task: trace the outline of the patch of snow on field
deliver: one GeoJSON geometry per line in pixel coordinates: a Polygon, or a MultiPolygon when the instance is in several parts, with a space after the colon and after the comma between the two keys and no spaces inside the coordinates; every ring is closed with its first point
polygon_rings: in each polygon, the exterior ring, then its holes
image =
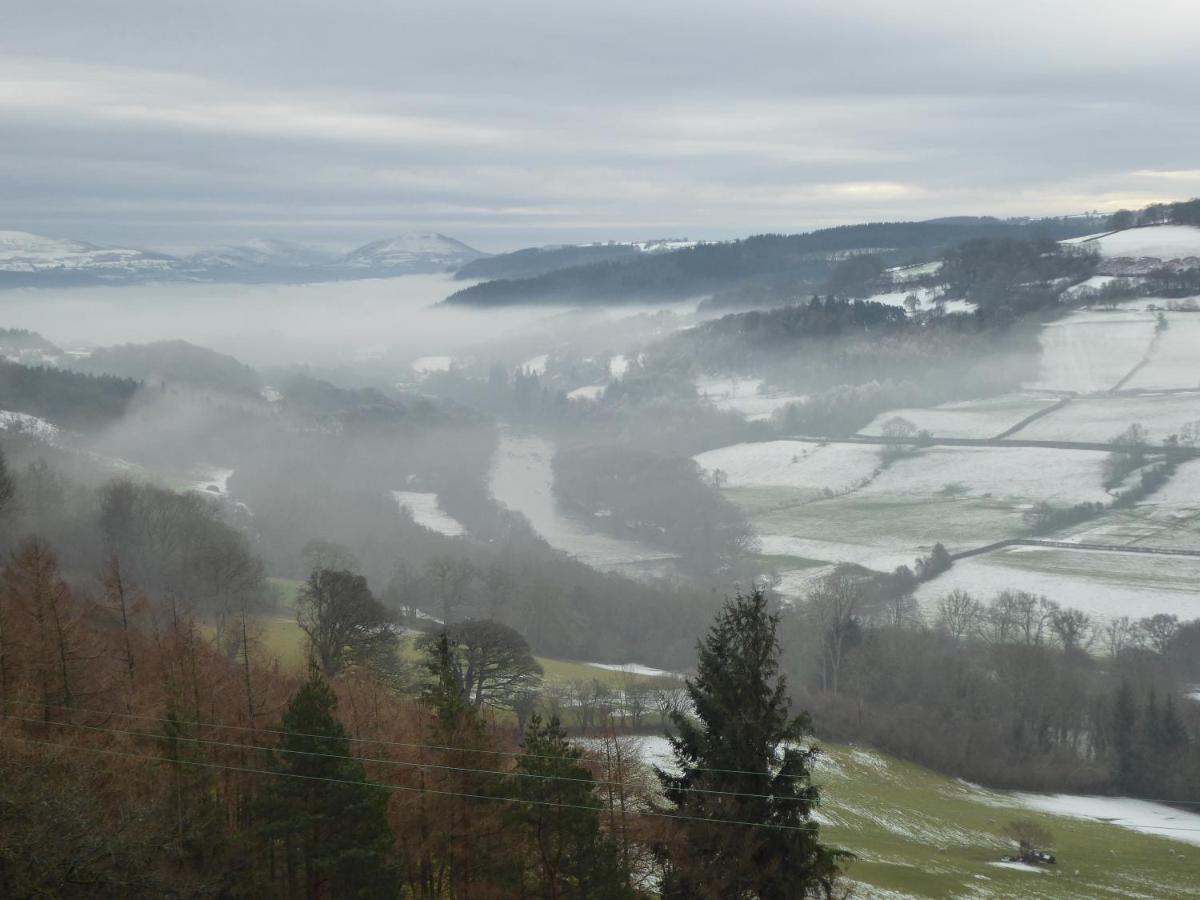
{"type": "Polygon", "coordinates": [[[530,358],[521,364],[521,368],[532,374],[539,375],[545,375],[549,355],[544,353],[530,358]]]}
{"type": "Polygon", "coordinates": [[[432,531],[453,537],[465,534],[466,530],[460,522],[447,514],[440,507],[436,493],[429,492],[391,491],[392,496],[402,508],[407,509],[417,524],[432,531]]]}
{"type": "Polygon", "coordinates": [[[11,411],[0,410],[0,431],[7,431],[24,434],[47,441],[52,441],[59,433],[58,427],[43,419],[29,414],[11,411]]]}
{"type": "Polygon", "coordinates": [[[1100,821],[1131,830],[1193,845],[1200,846],[1200,813],[1185,811],[1163,804],[1129,798],[1054,794],[1014,793],[1011,798],[1026,808],[1061,816],[1100,821]]]}
{"type": "Polygon", "coordinates": [[[989,865],[996,867],[1038,874],[1047,874],[1048,870],[1046,868],[1032,865],[1018,861],[992,861],[989,865]]]}
{"type": "Polygon", "coordinates": [[[707,399],[720,409],[738,412],[751,421],[764,421],[770,419],[775,411],[791,403],[802,402],[806,397],[785,392],[763,392],[764,379],[735,376],[704,376],[697,379],[696,386],[700,396],[707,399]]]}
{"type": "Polygon", "coordinates": [[[1103,465],[1107,455],[1102,451],[1006,447],[935,447],[924,448],[916,455],[897,460],[874,481],[862,489],[860,496],[890,495],[898,496],[950,494],[965,497],[986,497],[1035,503],[1042,500],[1069,505],[1084,502],[1102,502],[1110,498],[1103,487],[1103,465]]]}
{"type": "MultiPolygon", "coordinates": [[[[835,563],[853,563],[881,571],[890,571],[900,565],[911,565],[919,554],[917,549],[899,549],[768,532],[759,532],[758,538],[762,555],[792,556],[835,563]]],[[[785,597],[794,598],[801,596],[824,574],[831,570],[823,568],[796,572],[792,578],[785,577],[779,588],[785,597]]]]}
{"type": "MultiPolygon", "coordinates": [[[[1154,390],[1163,389],[1195,388],[1200,387],[1200,314],[1188,313],[1165,313],[1168,324],[1167,329],[1160,333],[1149,362],[1142,368],[1124,385],[1124,389],[1154,390]]],[[[1195,416],[1200,419],[1200,408],[1195,416]]]]}
{"type": "Polygon", "coordinates": [[[1151,257],[1166,260],[1200,255],[1200,228],[1183,225],[1158,225],[1124,230],[1096,237],[1077,239],[1072,242],[1086,248],[1096,248],[1103,257],[1151,257]]]}
{"type": "Polygon", "coordinates": [[[1154,335],[1155,317],[1148,313],[1132,311],[1115,312],[1078,312],[1043,327],[1039,337],[1042,348],[1041,364],[1037,379],[1025,386],[1032,389],[1078,393],[1094,393],[1112,389],[1145,357],[1154,335]]]}
{"type": "Polygon", "coordinates": [[[591,662],[585,664],[591,667],[604,670],[651,677],[678,677],[678,673],[651,667],[635,663],[613,664],[591,662]]]}
{"type": "Polygon", "coordinates": [[[235,469],[215,467],[197,467],[195,479],[189,484],[188,489],[207,494],[228,495],[228,481],[235,469]]]}
{"type": "Polygon", "coordinates": [[[444,372],[449,370],[453,361],[451,356],[424,356],[415,360],[410,364],[410,368],[419,375],[427,375],[436,372],[444,372]]]}
{"type": "Polygon", "coordinates": [[[629,367],[629,360],[625,355],[621,354],[612,357],[609,362],[609,372],[611,377],[619,379],[624,376],[629,367]]]}
{"type": "Polygon", "coordinates": [[[567,393],[568,399],[591,400],[599,399],[603,395],[607,385],[600,384],[579,387],[567,393]]]}
{"type": "Polygon", "coordinates": [[[911,421],[919,430],[926,430],[936,437],[989,438],[998,435],[1027,417],[1057,402],[1055,397],[1018,393],[992,398],[949,403],[934,407],[897,409],[881,414],[858,433],[877,437],[882,434],[884,424],[895,416],[911,421]]]}
{"type": "Polygon", "coordinates": [[[726,486],[758,488],[783,487],[819,494],[827,489],[835,493],[849,488],[872,475],[881,463],[878,446],[849,444],[814,444],[792,441],[771,441],[739,444],[698,454],[694,459],[704,469],[710,472],[720,468],[727,477],[726,486]]]}
{"type": "Polygon", "coordinates": [[[1091,290],[1098,290],[1116,279],[1116,276],[1104,275],[1097,275],[1091,277],[1068,288],[1064,292],[1064,296],[1070,297],[1091,290]]]}
{"type": "Polygon", "coordinates": [[[1200,617],[1200,595],[1194,586],[1200,582],[1200,558],[1194,557],[1023,546],[1012,547],[955,562],[951,570],[919,586],[914,596],[919,604],[930,616],[936,613],[937,601],[952,590],[962,590],[985,602],[1004,590],[1017,590],[1045,596],[1061,605],[1076,608],[1102,619],[1127,615],[1135,619],[1159,613],[1172,613],[1185,620],[1200,617]]]}
{"type": "Polygon", "coordinates": [[[1029,424],[1014,435],[1015,439],[1107,442],[1135,423],[1144,425],[1150,443],[1159,443],[1169,436],[1178,433],[1185,424],[1200,420],[1200,391],[1193,393],[1169,393],[1135,396],[1121,395],[1084,399],[1074,399],[1061,408],[1029,424]]]}

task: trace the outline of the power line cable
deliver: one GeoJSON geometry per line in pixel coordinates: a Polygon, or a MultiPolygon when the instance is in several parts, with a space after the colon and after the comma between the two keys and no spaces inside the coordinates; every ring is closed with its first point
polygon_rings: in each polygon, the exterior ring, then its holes
{"type": "MultiPolygon", "coordinates": [[[[160,757],[115,750],[37,740],[14,735],[2,735],[7,739],[63,750],[79,751],[170,764],[189,765],[197,767],[277,777],[290,777],[304,780],[346,784],[388,791],[430,794],[488,801],[505,802],[556,808],[598,811],[603,807],[533,800],[521,798],[447,791],[436,789],[358,781],[267,770],[192,760],[166,760],[160,757]]],[[[813,831],[818,825],[799,826],[685,815],[649,811],[636,813],[640,816],[700,822],[715,825],[731,825],[794,831],[813,831]]]]}

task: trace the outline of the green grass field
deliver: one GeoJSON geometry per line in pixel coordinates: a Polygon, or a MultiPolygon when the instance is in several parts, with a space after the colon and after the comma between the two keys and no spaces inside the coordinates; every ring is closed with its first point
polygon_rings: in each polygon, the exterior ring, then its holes
{"type": "Polygon", "coordinates": [[[1081,898],[1116,897],[1167,898],[1200,897],[1200,846],[1134,832],[1108,823],[1050,815],[1011,806],[1004,796],[872,752],[831,745],[818,773],[825,787],[820,815],[827,823],[822,833],[827,841],[858,854],[848,876],[861,885],[860,896],[891,898],[956,898],[963,897],[1081,898]],[[1002,831],[1013,819],[1030,819],[1046,827],[1054,836],[1058,865],[1037,871],[1016,870],[994,865],[1012,848],[1002,831]]]}

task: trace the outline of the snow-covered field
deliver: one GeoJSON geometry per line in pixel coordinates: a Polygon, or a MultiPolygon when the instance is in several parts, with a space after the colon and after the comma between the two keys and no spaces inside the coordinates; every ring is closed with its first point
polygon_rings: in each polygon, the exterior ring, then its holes
{"type": "Polygon", "coordinates": [[[910,421],[920,430],[926,430],[938,437],[986,438],[995,437],[1029,416],[1054,404],[1057,398],[1044,395],[1018,393],[991,398],[950,403],[930,408],[908,408],[892,410],[877,417],[858,433],[873,436],[881,435],[884,423],[897,416],[910,421]]]}
{"type": "Polygon", "coordinates": [[[965,497],[1031,504],[1041,500],[1068,505],[1085,502],[1102,502],[1109,499],[1103,487],[1102,467],[1106,455],[1103,451],[989,447],[935,447],[924,448],[917,455],[898,460],[858,493],[862,497],[965,497]]]}
{"type": "Polygon", "coordinates": [[[704,470],[711,472],[719,469],[726,474],[726,486],[732,488],[785,488],[815,497],[827,490],[837,494],[870,477],[880,465],[880,452],[877,446],[845,444],[813,444],[791,441],[771,441],[739,444],[702,453],[693,458],[704,470]]]}
{"type": "Polygon", "coordinates": [[[706,471],[723,470],[728,488],[786,488],[820,496],[826,489],[835,494],[857,488],[856,495],[867,497],[983,497],[1032,503],[1043,500],[1075,503],[1108,499],[1102,485],[1103,451],[992,447],[928,447],[876,474],[881,462],[880,446],[863,444],[811,444],[786,440],[734,445],[696,455],[695,459],[706,471]]]}
{"type": "Polygon", "coordinates": [[[1159,335],[1148,363],[1125,384],[1124,389],[1150,390],[1190,388],[1200,388],[1200,314],[1186,313],[1165,313],[1169,327],[1159,335]]]}
{"type": "Polygon", "coordinates": [[[1145,357],[1154,335],[1155,318],[1152,314],[1138,311],[1098,312],[1083,311],[1072,314],[1061,320],[1047,324],[1040,334],[1042,353],[1040,369],[1036,378],[1025,386],[1030,389],[1082,393],[1095,393],[1112,389],[1145,357]]]}
{"type": "Polygon", "coordinates": [[[453,537],[465,534],[466,530],[459,521],[444,512],[438,502],[437,495],[431,492],[391,491],[392,495],[399,505],[410,513],[417,524],[432,531],[453,537]]]}
{"type": "MultiPolygon", "coordinates": [[[[1024,511],[1043,499],[1064,506],[1110,499],[1102,487],[1103,452],[1024,448],[931,447],[880,470],[880,447],[861,444],[811,444],[777,441],[735,445],[695,456],[705,470],[726,472],[725,494],[743,510],[758,535],[763,555],[859,564],[886,571],[926,553],[939,541],[956,552],[1025,533],[1024,511]]],[[[803,572],[789,576],[789,596],[802,591],[811,577],[803,572]]]]}
{"type": "Polygon", "coordinates": [[[932,262],[908,266],[895,267],[888,270],[894,282],[899,283],[916,279],[926,275],[930,275],[939,271],[943,264],[940,259],[932,262]]]}
{"type": "Polygon", "coordinates": [[[567,394],[568,399],[589,400],[595,400],[601,397],[606,389],[607,385],[603,384],[595,384],[593,385],[588,385],[574,389],[567,394]]]}
{"type": "Polygon", "coordinates": [[[751,421],[768,421],[775,411],[789,404],[804,400],[805,396],[784,392],[763,391],[764,381],[760,378],[747,378],[736,376],[704,376],[697,379],[697,392],[720,409],[738,412],[751,421]]]}
{"type": "Polygon", "coordinates": [[[187,489],[210,495],[228,496],[228,479],[234,474],[234,469],[228,468],[205,466],[200,466],[195,469],[192,481],[187,485],[187,489]]]}
{"type": "Polygon", "coordinates": [[[1125,615],[1136,618],[1163,612],[1172,613],[1186,619],[1200,617],[1200,593],[1195,589],[1200,580],[1200,558],[1148,554],[1017,546],[956,562],[948,572],[918,587],[915,598],[929,613],[936,609],[937,599],[958,588],[986,601],[1002,590],[1020,590],[1045,596],[1061,605],[1075,607],[1102,619],[1125,615]]]}
{"type": "Polygon", "coordinates": [[[1182,225],[1160,225],[1140,228],[1133,228],[1109,234],[1074,239],[1064,242],[1097,249],[1103,257],[1151,257],[1166,260],[1200,255],[1200,228],[1182,225]]]}
{"type": "Polygon", "coordinates": [[[585,663],[590,667],[603,670],[650,677],[659,677],[666,676],[677,677],[679,673],[647,666],[636,663],[615,664],[597,663],[585,663]]]}
{"type": "Polygon", "coordinates": [[[1010,795],[1020,806],[1056,815],[1095,820],[1140,832],[1200,846],[1200,813],[1184,811],[1167,805],[1128,798],[1055,794],[1014,793],[1010,795]]]}
{"type": "Polygon", "coordinates": [[[43,419],[35,416],[19,412],[0,410],[0,431],[18,432],[47,441],[52,441],[59,433],[58,427],[43,419]]]}
{"type": "Polygon", "coordinates": [[[1193,393],[1168,393],[1136,396],[1124,395],[1086,399],[1073,399],[1062,407],[1032,422],[1012,436],[1019,439],[1106,442],[1136,423],[1146,427],[1149,441],[1157,443],[1171,435],[1178,434],[1183,425],[1200,420],[1200,391],[1193,393]]]}
{"type": "Polygon", "coordinates": [[[873,295],[865,299],[887,305],[907,308],[905,302],[910,295],[915,296],[920,301],[917,310],[921,312],[927,312],[940,306],[945,313],[973,313],[976,308],[975,304],[959,299],[944,300],[939,305],[938,298],[942,292],[940,288],[915,288],[911,290],[891,291],[873,295]]]}
{"type": "Polygon", "coordinates": [[[451,356],[424,356],[415,360],[410,364],[410,368],[418,375],[426,375],[431,373],[448,371],[451,367],[453,360],[451,356]]]}
{"type": "Polygon", "coordinates": [[[545,375],[547,364],[549,358],[548,354],[543,353],[530,358],[521,363],[521,368],[532,374],[539,375],[545,375]]]}

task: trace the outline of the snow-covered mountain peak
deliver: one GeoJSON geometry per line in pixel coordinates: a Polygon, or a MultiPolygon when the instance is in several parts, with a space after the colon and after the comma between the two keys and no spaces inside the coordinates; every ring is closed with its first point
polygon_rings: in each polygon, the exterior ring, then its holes
{"type": "Polygon", "coordinates": [[[435,271],[458,267],[468,262],[488,255],[457,240],[438,233],[411,232],[372,242],[360,247],[348,254],[339,261],[338,265],[345,268],[414,271],[435,271]]]}

